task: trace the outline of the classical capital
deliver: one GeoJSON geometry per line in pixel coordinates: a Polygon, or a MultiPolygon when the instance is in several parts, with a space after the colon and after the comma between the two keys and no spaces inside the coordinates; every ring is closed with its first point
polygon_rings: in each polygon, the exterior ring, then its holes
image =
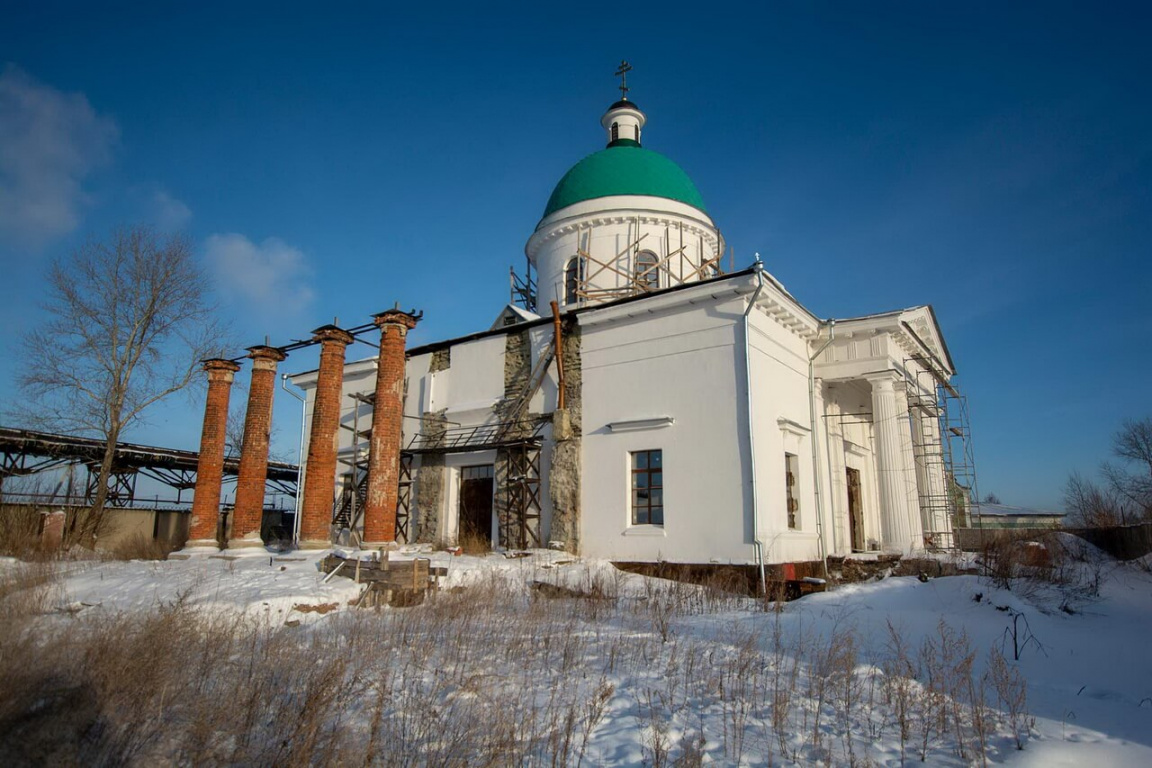
{"type": "Polygon", "coordinates": [[[241,366],[237,363],[231,360],[216,358],[201,360],[202,370],[208,374],[209,381],[221,381],[232,382],[234,372],[239,371],[241,366]]]}
{"type": "Polygon", "coordinates": [[[896,383],[902,379],[898,371],[891,370],[866,374],[862,377],[868,381],[876,391],[894,391],[896,383]]]}
{"type": "Polygon", "coordinates": [[[373,315],[373,320],[376,325],[382,328],[387,325],[398,325],[408,330],[413,329],[421,318],[423,313],[415,314],[395,308],[373,315]]]}
{"type": "Polygon", "coordinates": [[[322,343],[339,343],[345,345],[350,344],[355,340],[351,333],[334,325],[328,324],[312,330],[313,340],[322,343]]]}

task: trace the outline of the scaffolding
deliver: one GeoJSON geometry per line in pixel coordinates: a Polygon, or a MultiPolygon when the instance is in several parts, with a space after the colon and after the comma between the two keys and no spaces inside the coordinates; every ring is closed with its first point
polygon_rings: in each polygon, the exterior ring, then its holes
{"type": "MultiPolygon", "coordinates": [[[[591,243],[594,225],[586,225],[576,232],[577,246],[562,277],[566,281],[561,295],[572,295],[579,305],[603,303],[726,274],[723,265],[725,243],[718,229],[715,252],[706,252],[702,238],[696,242],[696,253],[690,253],[691,245],[685,243],[684,223],[680,222],[677,227],[665,226],[663,256],[641,246],[651,233],[639,234],[624,248],[605,261],[591,256],[591,243]],[[614,277],[617,286],[604,287],[614,277]],[[678,238],[678,247],[673,248],[673,238],[678,238]]],[[[513,303],[529,311],[537,312],[537,277],[530,261],[522,277],[511,270],[511,297],[513,303]]],[[[641,221],[639,216],[634,218],[634,232],[639,233],[641,221]]],[[[730,267],[733,257],[730,248],[728,252],[730,267]]]]}
{"type": "Polygon", "coordinates": [[[933,361],[924,355],[914,355],[905,361],[905,381],[919,506],[924,528],[925,546],[930,549],[953,549],[956,545],[955,528],[971,527],[970,512],[977,500],[976,472],[967,398],[933,361]]]}
{"type": "Polygon", "coordinates": [[[396,539],[407,543],[411,541],[410,534],[411,509],[413,478],[413,454],[409,452],[402,452],[400,456],[399,471],[399,483],[396,516],[396,539]]]}
{"type": "Polygon", "coordinates": [[[534,268],[530,260],[526,259],[526,267],[523,275],[517,274],[514,267],[510,267],[510,303],[532,313],[537,313],[537,286],[534,268]]]}
{"type": "Polygon", "coordinates": [[[538,441],[524,440],[505,447],[501,452],[506,462],[505,492],[505,503],[499,511],[500,545],[507,549],[538,548],[542,547],[540,530],[541,508],[540,490],[541,486],[541,447],[538,441]]]}
{"type": "Polygon", "coordinates": [[[341,476],[341,493],[334,504],[331,524],[336,531],[347,530],[356,531],[366,503],[369,453],[364,444],[371,438],[371,427],[365,430],[360,430],[360,412],[362,404],[374,407],[375,396],[353,393],[349,395],[354,400],[352,426],[341,424],[340,428],[351,432],[351,451],[348,457],[338,457],[338,463],[348,468],[341,476]]]}

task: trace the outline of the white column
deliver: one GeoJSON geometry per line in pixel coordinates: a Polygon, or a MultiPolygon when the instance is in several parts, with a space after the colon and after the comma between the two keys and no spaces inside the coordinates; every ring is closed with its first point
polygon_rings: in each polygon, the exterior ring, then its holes
{"type": "Polygon", "coordinates": [[[882,540],[885,548],[908,552],[912,547],[912,516],[914,512],[909,503],[907,481],[907,473],[903,453],[904,446],[900,431],[906,423],[901,414],[895,391],[896,379],[894,372],[866,376],[872,387],[873,426],[875,438],[882,533],[882,540]]]}
{"type": "Polygon", "coordinates": [[[903,377],[896,379],[894,386],[898,419],[897,431],[901,441],[902,448],[900,465],[903,469],[904,492],[910,515],[907,519],[909,527],[909,544],[914,548],[923,548],[925,522],[920,502],[918,473],[912,433],[912,410],[909,406],[907,389],[903,377]]]}

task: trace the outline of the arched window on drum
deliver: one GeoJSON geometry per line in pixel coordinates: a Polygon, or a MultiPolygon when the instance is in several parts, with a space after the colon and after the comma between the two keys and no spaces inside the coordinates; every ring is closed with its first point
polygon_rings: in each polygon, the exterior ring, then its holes
{"type": "Polygon", "coordinates": [[[658,290],[660,286],[658,265],[659,261],[654,252],[645,250],[638,253],[635,262],[634,279],[638,288],[645,291],[653,291],[658,290]]]}
{"type": "Polygon", "coordinates": [[[564,300],[565,304],[577,304],[580,299],[580,292],[582,283],[584,278],[583,259],[580,257],[574,257],[567,262],[565,269],[565,281],[564,300]]]}

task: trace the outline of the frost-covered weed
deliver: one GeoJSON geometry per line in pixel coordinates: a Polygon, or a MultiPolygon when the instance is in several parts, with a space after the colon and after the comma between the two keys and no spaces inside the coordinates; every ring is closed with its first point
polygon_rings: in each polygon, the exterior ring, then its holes
{"type": "Polygon", "coordinates": [[[826,634],[791,621],[788,608],[764,614],[756,601],[711,588],[648,579],[643,590],[629,589],[610,571],[589,576],[582,589],[548,597],[506,571],[430,597],[421,607],[375,611],[346,610],[295,626],[195,609],[179,598],[145,613],[118,614],[84,610],[74,616],[46,615],[53,576],[26,574],[0,588],[0,686],[0,763],[54,762],[91,764],[472,766],[622,764],[869,764],[884,733],[895,734],[923,760],[948,755],[979,762],[1011,738],[1022,744],[1029,729],[1024,683],[1012,665],[994,651],[983,677],[973,670],[974,653],[967,636],[944,623],[918,648],[890,626],[887,652],[869,659],[869,644],[847,617],[826,634]]]}

